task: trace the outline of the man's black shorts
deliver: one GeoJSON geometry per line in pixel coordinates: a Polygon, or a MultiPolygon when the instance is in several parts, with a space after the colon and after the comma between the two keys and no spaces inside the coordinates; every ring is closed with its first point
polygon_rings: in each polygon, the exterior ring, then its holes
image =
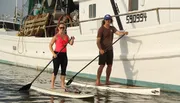
{"type": "Polygon", "coordinates": [[[107,51],[102,55],[99,56],[99,65],[103,65],[107,64],[108,65],[113,64],[113,50],[109,50],[107,51]]]}

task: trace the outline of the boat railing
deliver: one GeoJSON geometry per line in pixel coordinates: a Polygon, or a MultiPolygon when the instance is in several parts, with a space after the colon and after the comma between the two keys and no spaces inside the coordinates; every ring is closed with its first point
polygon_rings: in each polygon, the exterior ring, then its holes
{"type": "Polygon", "coordinates": [[[2,22],[2,24],[0,24],[2,27],[3,28],[5,28],[6,24],[5,26],[5,22],[9,16],[10,15],[6,15],[2,14],[0,18],[0,19],[2,22]]]}
{"type": "Polygon", "coordinates": [[[162,10],[180,10],[180,7],[160,7],[156,8],[153,8],[144,10],[136,11],[132,11],[127,13],[123,13],[118,15],[111,16],[113,17],[124,16],[132,14],[141,13],[145,12],[156,11],[158,23],[160,24],[160,16],[159,11],[162,10]]]}
{"type": "MultiPolygon", "coordinates": [[[[147,12],[156,11],[157,19],[158,23],[161,24],[160,15],[159,11],[162,10],[180,10],[180,7],[157,7],[159,8],[154,8],[143,10],[135,11],[131,11],[126,13],[122,13],[118,15],[112,15],[112,17],[126,16],[129,15],[139,13],[147,12]]],[[[86,22],[95,21],[99,20],[103,20],[103,17],[98,18],[93,19],[78,21],[79,22],[65,23],[68,25],[73,24],[71,23],[75,24],[79,24],[79,27],[80,31],[83,31],[81,29],[81,25],[80,24],[86,22]]],[[[49,25],[51,26],[46,26],[46,28],[51,27],[58,26],[56,25],[49,25]]]]}
{"type": "Polygon", "coordinates": [[[16,18],[13,18],[9,15],[2,14],[0,17],[0,28],[2,28],[8,30],[16,30],[16,26],[14,25],[20,25],[20,23],[16,21],[16,18]],[[7,23],[10,24],[12,24],[12,27],[10,28],[8,28],[7,23]]]}
{"type": "MultiPolygon", "coordinates": [[[[157,18],[160,23],[160,19],[159,16],[160,18],[159,14],[159,10],[180,10],[180,7],[159,7],[157,8],[148,9],[144,10],[136,11],[131,11],[127,13],[123,13],[118,15],[112,15],[112,17],[126,16],[127,15],[139,13],[147,12],[152,11],[156,11],[157,13],[157,18]]],[[[97,18],[88,20],[84,20],[77,22],[80,23],[92,21],[104,19],[101,17],[101,18],[97,18]]]]}
{"type": "MultiPolygon", "coordinates": [[[[180,10],[180,7],[157,7],[159,8],[154,8],[143,10],[135,11],[131,11],[126,13],[122,13],[118,15],[112,15],[112,17],[126,16],[129,15],[139,13],[147,12],[156,11],[157,19],[158,23],[161,24],[160,15],[160,10],[180,10]]],[[[81,30],[82,32],[81,27],[82,29],[81,24],[81,23],[90,22],[92,21],[103,20],[103,17],[99,17],[101,18],[96,18],[87,20],[75,21],[70,23],[66,23],[67,25],[74,24],[79,24],[79,27],[78,25],[80,32],[80,34],[82,34],[81,30]]],[[[47,25],[44,29],[44,30],[51,27],[55,27],[58,25],[56,24],[54,25],[47,25]]],[[[46,38],[46,35],[45,36],[46,38]]]]}

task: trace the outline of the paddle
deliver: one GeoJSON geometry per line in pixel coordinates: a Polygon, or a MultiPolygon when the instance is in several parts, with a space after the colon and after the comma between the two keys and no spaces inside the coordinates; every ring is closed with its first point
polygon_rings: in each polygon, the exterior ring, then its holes
{"type": "MultiPolygon", "coordinates": [[[[44,68],[36,77],[37,78],[34,78],[32,82],[26,85],[19,89],[19,91],[25,91],[29,90],[32,84],[40,75],[48,66],[52,61],[53,61],[54,57],[44,68]]],[[[60,50],[61,51],[56,54],[58,55],[67,45],[68,44],[64,45],[64,47],[60,50]]],[[[67,42],[69,43],[72,38],[67,42]]]]}
{"type": "MultiPolygon", "coordinates": [[[[78,72],[66,83],[67,86],[70,85],[76,76],[89,65],[100,56],[100,54],[97,56],[91,61],[86,65],[78,72]]],[[[125,34],[124,34],[116,40],[113,44],[108,46],[105,51],[106,53],[106,50],[116,43],[116,42],[122,38],[125,34]]]]}

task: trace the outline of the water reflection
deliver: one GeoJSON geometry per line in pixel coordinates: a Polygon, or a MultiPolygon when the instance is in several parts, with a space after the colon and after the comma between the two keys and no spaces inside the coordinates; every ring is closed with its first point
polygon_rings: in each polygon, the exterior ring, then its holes
{"type": "MultiPolygon", "coordinates": [[[[140,95],[132,94],[122,93],[111,91],[102,91],[86,87],[82,88],[83,91],[88,92],[95,94],[94,98],[82,99],[76,99],[60,97],[47,95],[48,94],[43,94],[36,91],[30,89],[29,91],[25,92],[18,92],[19,88],[20,88],[24,85],[30,82],[36,77],[39,72],[34,70],[25,68],[8,65],[0,64],[0,102],[3,103],[145,103],[173,103],[180,103],[180,93],[175,93],[163,92],[162,91],[160,96],[154,96],[140,95]]],[[[36,82],[40,82],[42,81],[49,80],[51,74],[46,73],[44,72],[36,82]]],[[[84,82],[83,81],[83,80],[77,78],[76,80],[84,82]]]]}
{"type": "Polygon", "coordinates": [[[108,91],[103,91],[97,90],[96,95],[97,93],[96,98],[96,99],[95,103],[103,103],[101,102],[106,103],[110,103],[111,101],[110,102],[110,97],[111,93],[107,90],[108,91]]]}
{"type": "Polygon", "coordinates": [[[65,103],[65,99],[63,98],[56,101],[58,102],[55,102],[54,98],[56,97],[52,96],[49,98],[51,98],[50,101],[50,103],[65,103]]]}
{"type": "Polygon", "coordinates": [[[78,99],[72,98],[59,97],[55,96],[50,96],[50,103],[94,103],[94,98],[78,99]]]}

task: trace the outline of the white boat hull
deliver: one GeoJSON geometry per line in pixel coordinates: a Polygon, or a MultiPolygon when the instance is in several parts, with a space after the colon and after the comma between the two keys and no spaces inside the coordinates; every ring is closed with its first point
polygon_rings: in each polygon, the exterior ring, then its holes
{"type": "MultiPolygon", "coordinates": [[[[125,84],[141,86],[155,87],[159,87],[162,89],[167,90],[180,91],[180,82],[176,79],[180,78],[179,74],[180,70],[179,68],[180,54],[179,44],[180,32],[179,22],[175,24],[161,25],[156,27],[139,29],[133,30],[129,30],[129,36],[125,36],[118,42],[114,46],[114,59],[113,68],[111,76],[111,81],[125,84]]],[[[52,55],[49,50],[48,46],[51,38],[46,38],[24,37],[12,36],[6,35],[6,31],[1,31],[0,42],[0,61],[17,65],[39,69],[43,69],[46,65],[51,59],[52,55]]],[[[73,75],[76,73],[92,60],[98,55],[98,50],[96,44],[96,34],[91,35],[81,35],[75,36],[76,38],[74,46],[67,46],[68,50],[68,60],[69,58],[68,67],[68,73],[66,74],[73,75]]],[[[90,78],[95,79],[98,66],[98,60],[95,60],[77,76],[90,78]]],[[[52,71],[52,62],[46,70],[52,71]]],[[[105,69],[102,75],[102,80],[105,80],[105,69]]],[[[115,37],[114,40],[115,40],[119,37],[115,37]]]]}

